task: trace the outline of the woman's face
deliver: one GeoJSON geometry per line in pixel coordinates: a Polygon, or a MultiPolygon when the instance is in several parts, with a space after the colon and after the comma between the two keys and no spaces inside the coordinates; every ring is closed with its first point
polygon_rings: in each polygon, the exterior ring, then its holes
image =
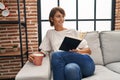
{"type": "Polygon", "coordinates": [[[59,26],[63,27],[64,17],[63,13],[62,15],[59,11],[57,11],[54,16],[51,20],[52,22],[53,20],[54,26],[59,26]]]}

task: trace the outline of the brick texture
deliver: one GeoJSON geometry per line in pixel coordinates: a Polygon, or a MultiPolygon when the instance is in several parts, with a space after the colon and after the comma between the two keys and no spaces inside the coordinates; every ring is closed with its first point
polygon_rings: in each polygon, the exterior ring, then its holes
{"type": "MultiPolygon", "coordinates": [[[[6,58],[0,58],[0,80],[7,79],[5,80],[12,79],[13,80],[18,72],[21,68],[21,62],[19,61],[21,61],[20,57],[8,57],[6,58]]],[[[24,63],[25,63],[27,59],[25,56],[24,59],[24,63]]]]}
{"type": "Polygon", "coordinates": [[[116,0],[116,8],[115,21],[115,30],[120,30],[120,0],[116,0]]]}
{"type": "MultiPolygon", "coordinates": [[[[33,51],[37,51],[38,43],[38,39],[37,34],[38,36],[37,29],[38,31],[36,24],[37,26],[37,0],[26,0],[26,12],[28,33],[28,43],[29,53],[32,53],[33,51]]],[[[14,46],[12,45],[18,45],[19,48],[20,46],[19,41],[20,43],[19,34],[19,28],[17,24],[0,24],[0,47],[5,47],[7,52],[12,51],[14,50],[10,49],[14,46]]],[[[8,79],[14,80],[15,77],[18,72],[21,68],[21,58],[19,57],[3,57],[1,58],[0,56],[0,80],[10,80],[8,79]]],[[[9,9],[10,13],[10,15],[6,17],[3,17],[1,14],[1,9],[0,12],[0,21],[4,21],[8,20],[6,21],[18,20],[17,4],[16,2],[17,0],[0,0],[0,2],[3,1],[8,9],[9,9]]],[[[23,26],[21,26],[22,40],[23,46],[24,48],[26,43],[25,40],[25,30],[23,26]]],[[[20,1],[20,5],[21,21],[23,21],[24,20],[23,5],[22,1],[24,0],[19,0],[20,1]]],[[[25,55],[24,57],[24,61],[25,63],[27,59],[25,55]]],[[[1,52],[0,54],[1,56],[1,52]]]]}

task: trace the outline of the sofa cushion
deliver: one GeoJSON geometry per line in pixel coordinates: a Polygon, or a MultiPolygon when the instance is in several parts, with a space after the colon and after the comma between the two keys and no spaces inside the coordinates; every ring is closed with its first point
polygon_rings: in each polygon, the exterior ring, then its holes
{"type": "Polygon", "coordinates": [[[114,62],[118,61],[116,62],[120,61],[120,31],[103,31],[101,32],[100,33],[100,37],[101,47],[103,55],[104,63],[106,64],[114,62]]]}
{"type": "Polygon", "coordinates": [[[120,74],[120,62],[114,62],[116,63],[111,63],[106,65],[106,67],[115,72],[116,72],[120,74]]]}
{"type": "Polygon", "coordinates": [[[103,59],[100,47],[99,34],[97,31],[92,31],[94,32],[88,32],[85,37],[86,41],[87,40],[89,48],[91,49],[92,54],[90,55],[94,61],[96,63],[94,64],[99,64],[103,65],[103,59]]]}
{"type": "Polygon", "coordinates": [[[50,71],[51,73],[50,68],[50,63],[49,58],[47,55],[43,60],[42,65],[40,66],[36,66],[32,63],[28,61],[27,61],[23,67],[18,73],[15,78],[15,80],[49,80],[50,76],[50,71]]]}
{"type": "MultiPolygon", "coordinates": [[[[120,80],[120,74],[118,74],[110,70],[104,66],[100,65],[96,65],[95,68],[96,68],[95,72],[92,76],[81,79],[83,80],[120,80]]],[[[53,80],[53,74],[51,79],[52,80],[53,80]]]]}
{"type": "Polygon", "coordinates": [[[96,69],[94,75],[86,78],[81,79],[84,80],[120,80],[120,74],[118,74],[110,70],[104,66],[100,65],[96,65],[96,69]]]}

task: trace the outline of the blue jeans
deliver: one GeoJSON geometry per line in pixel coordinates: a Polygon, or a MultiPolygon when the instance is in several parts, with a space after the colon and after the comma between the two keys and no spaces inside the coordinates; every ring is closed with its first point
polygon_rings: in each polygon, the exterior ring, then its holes
{"type": "Polygon", "coordinates": [[[62,51],[60,52],[53,52],[52,55],[51,62],[53,73],[53,80],[80,80],[85,77],[87,77],[93,75],[93,74],[95,70],[95,65],[93,61],[90,57],[89,55],[81,54],[73,52],[64,52],[66,51],[62,52],[62,51]]]}

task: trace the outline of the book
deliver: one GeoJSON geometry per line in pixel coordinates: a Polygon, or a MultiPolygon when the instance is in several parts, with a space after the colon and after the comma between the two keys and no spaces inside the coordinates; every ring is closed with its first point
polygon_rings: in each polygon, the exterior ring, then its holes
{"type": "Polygon", "coordinates": [[[74,49],[76,49],[82,40],[77,39],[69,37],[65,37],[61,45],[60,46],[59,50],[68,51],[74,49]]]}

